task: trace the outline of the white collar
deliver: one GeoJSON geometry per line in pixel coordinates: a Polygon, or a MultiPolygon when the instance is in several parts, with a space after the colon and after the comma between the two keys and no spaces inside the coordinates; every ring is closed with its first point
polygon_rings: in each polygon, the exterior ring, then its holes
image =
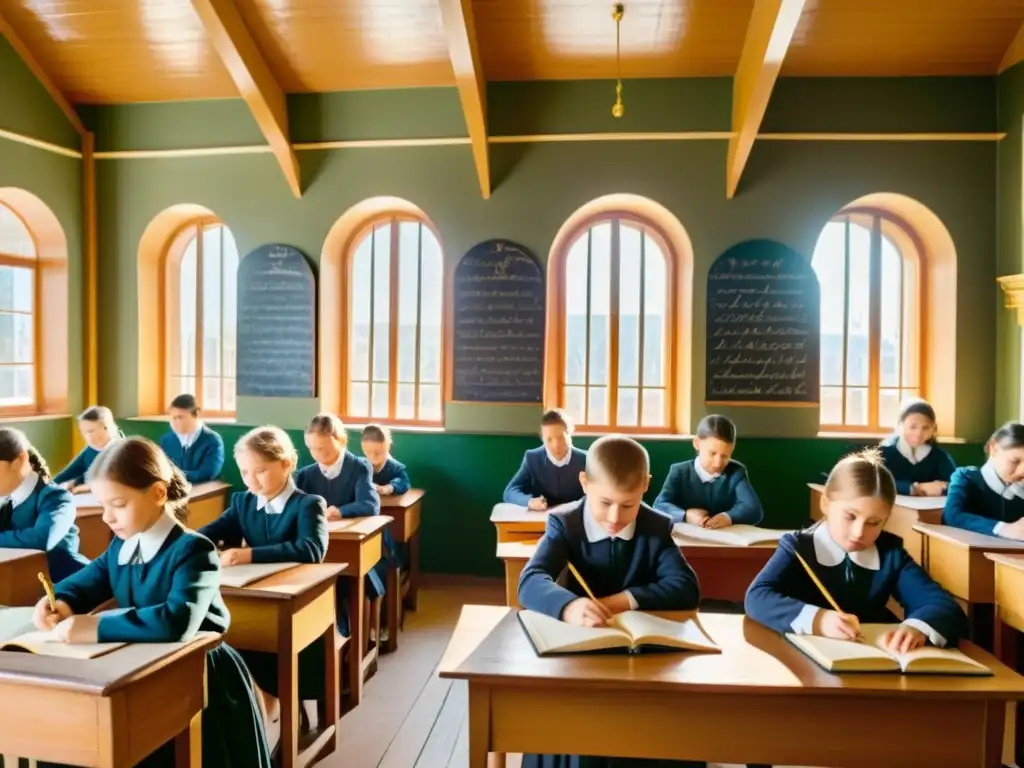
{"type": "Polygon", "coordinates": [[[1,503],[11,502],[13,507],[18,507],[29,498],[34,491],[39,481],[39,477],[35,472],[31,472],[25,476],[19,486],[12,491],[10,495],[3,499],[1,503]]]}
{"type": "Polygon", "coordinates": [[[203,424],[200,422],[196,429],[191,433],[183,435],[175,433],[176,434],[184,450],[191,446],[199,435],[203,428],[203,424]]]}
{"type": "Polygon", "coordinates": [[[616,535],[614,537],[601,527],[594,518],[589,505],[589,501],[585,500],[582,512],[585,532],[588,542],[593,543],[612,538],[628,541],[632,539],[635,533],[636,527],[636,520],[632,522],[616,535]]]}
{"type": "Polygon", "coordinates": [[[548,460],[557,467],[564,467],[568,465],[572,457],[572,449],[570,445],[564,457],[561,459],[556,459],[552,453],[545,447],[548,460]]]}
{"type": "Polygon", "coordinates": [[[927,443],[916,449],[910,446],[901,435],[896,442],[896,447],[899,453],[911,464],[917,464],[924,460],[930,453],[932,449],[932,445],[927,443]]]}
{"type": "Polygon", "coordinates": [[[700,480],[705,483],[715,482],[722,474],[713,474],[704,469],[700,462],[699,457],[693,460],[696,472],[700,480]]]}
{"type": "Polygon", "coordinates": [[[165,513],[148,529],[132,536],[124,543],[119,552],[117,561],[119,565],[127,565],[131,560],[137,549],[141,548],[142,563],[148,563],[154,558],[170,534],[179,525],[171,515],[165,513]]]}
{"type": "Polygon", "coordinates": [[[345,451],[341,451],[338,460],[333,464],[326,466],[318,463],[318,467],[327,480],[332,480],[340,476],[345,458],[345,451]]]}
{"type": "Polygon", "coordinates": [[[816,560],[820,564],[827,567],[838,566],[848,557],[853,562],[859,566],[868,570],[876,571],[880,570],[880,557],[877,546],[873,545],[865,550],[853,552],[847,552],[832,539],[825,522],[821,522],[816,527],[813,534],[813,540],[816,560]]]}
{"type": "Polygon", "coordinates": [[[284,488],[279,494],[269,501],[262,495],[257,496],[257,511],[264,511],[268,514],[281,514],[290,498],[296,490],[295,484],[290,476],[284,488]]]}
{"type": "Polygon", "coordinates": [[[1009,500],[1015,497],[1024,498],[1024,484],[1018,483],[1008,484],[1001,479],[992,464],[991,459],[981,467],[981,475],[988,487],[1003,498],[1009,500]]]}

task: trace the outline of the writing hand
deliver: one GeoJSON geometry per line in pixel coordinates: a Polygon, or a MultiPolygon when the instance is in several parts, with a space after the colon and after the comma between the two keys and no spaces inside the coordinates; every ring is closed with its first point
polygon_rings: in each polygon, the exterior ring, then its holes
{"type": "Polygon", "coordinates": [[[709,518],[703,526],[710,529],[718,529],[728,527],[732,525],[731,517],[726,513],[719,513],[709,518]]]}
{"type": "Polygon", "coordinates": [[[326,512],[326,518],[329,520],[339,520],[343,518],[338,507],[332,505],[327,507],[326,512]]]}
{"type": "Polygon", "coordinates": [[[686,510],[684,520],[688,523],[705,527],[709,518],[709,513],[705,510],[696,508],[686,510]]]}
{"type": "Polygon", "coordinates": [[[545,511],[547,508],[547,500],[542,496],[540,497],[531,498],[528,503],[528,509],[535,511],[545,511]]]}
{"type": "Polygon", "coordinates": [[[906,653],[926,644],[927,638],[925,634],[913,627],[906,625],[902,625],[896,629],[888,632],[883,636],[883,642],[887,651],[894,653],[906,653]]]}
{"type": "Polygon", "coordinates": [[[608,619],[612,617],[606,607],[599,602],[595,602],[583,596],[572,601],[563,609],[562,620],[573,625],[588,627],[599,627],[607,625],[608,619]]]}
{"type": "Polygon", "coordinates": [[[35,606],[33,618],[33,624],[37,630],[44,631],[50,631],[62,621],[74,615],[72,610],[66,602],[61,600],[56,600],[56,611],[52,610],[49,601],[48,597],[44,597],[39,600],[35,606]]]}
{"type": "Polygon", "coordinates": [[[820,610],[815,617],[814,634],[837,639],[854,641],[860,637],[861,629],[859,619],[853,615],[831,611],[820,610]]]}

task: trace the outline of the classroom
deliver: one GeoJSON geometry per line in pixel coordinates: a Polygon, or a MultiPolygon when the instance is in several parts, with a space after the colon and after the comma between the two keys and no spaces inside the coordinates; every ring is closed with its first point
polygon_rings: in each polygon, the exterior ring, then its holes
{"type": "MultiPolygon", "coordinates": [[[[316,440],[350,451],[374,498],[372,512],[344,512],[328,497],[311,560],[254,584],[222,585],[198,633],[172,652],[142,641],[83,662],[0,650],[0,768],[28,757],[63,765],[135,766],[171,739],[181,765],[201,765],[205,657],[243,659],[278,764],[357,768],[553,766],[630,765],[643,758],[684,766],[1024,766],[1015,704],[1024,694],[1015,594],[1024,595],[1024,537],[1000,529],[1024,516],[1024,479],[1003,475],[994,530],[953,524],[944,474],[935,495],[900,483],[878,529],[900,536],[911,566],[931,577],[965,613],[961,651],[994,672],[990,678],[860,675],[830,674],[742,610],[762,569],[830,507],[832,470],[842,458],[900,435],[907,402],[928,401],[929,449],[960,467],[990,467],[1024,447],[999,425],[1024,421],[1024,7],[1022,0],[636,0],[622,4],[581,0],[0,0],[0,503],[0,576],[0,645],[6,606],[26,610],[47,599],[36,572],[48,573],[63,600],[54,545],[4,544],[22,501],[5,483],[5,427],[58,473],[78,457],[105,463],[86,426],[155,442],[189,477],[189,493],[160,503],[181,503],[188,529],[217,524],[248,487],[253,515],[274,505],[252,485],[251,430],[273,424],[291,441],[272,461],[312,469],[311,495],[333,482],[316,440]],[[699,578],[700,623],[722,653],[544,656],[517,617],[561,506],[539,490],[511,503],[506,487],[532,450],[552,477],[567,467],[541,448],[548,426],[582,453],[606,435],[627,435],[647,452],[650,480],[642,501],[671,516],[659,499],[682,462],[700,475],[703,419],[716,413],[735,431],[718,432],[762,508],[750,524],[779,534],[768,543],[686,538],[691,506],[678,501],[672,545],[699,578]],[[377,481],[365,426],[384,425],[380,442],[409,473],[401,486],[377,481]],[[223,452],[216,473],[193,478],[179,459],[209,430],[223,452]],[[66,738],[48,740],[10,705],[15,695],[33,710],[66,711],[66,738]],[[858,742],[839,725],[854,698],[877,703],[875,736],[858,742]],[[158,734],[130,718],[144,696],[184,702],[158,734]],[[587,703],[594,690],[610,690],[629,711],[627,728],[587,703]],[[747,739],[714,723],[764,715],[747,739]],[[793,733],[817,715],[820,731],[796,742],[769,733],[793,733]],[[301,695],[312,656],[323,691],[301,695]],[[276,715],[270,707],[264,677],[283,690],[276,715]],[[598,732],[589,743],[562,734],[598,732]]],[[[98,490],[75,494],[69,547],[82,564],[123,546],[98,490]]],[[[255,545],[233,531],[208,537],[220,562],[255,545]]],[[[567,560],[563,584],[583,603],[590,589],[567,560]]]]}

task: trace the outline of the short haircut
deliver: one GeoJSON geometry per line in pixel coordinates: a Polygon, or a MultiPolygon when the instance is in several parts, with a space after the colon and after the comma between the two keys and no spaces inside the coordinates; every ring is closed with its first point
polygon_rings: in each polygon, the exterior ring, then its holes
{"type": "Polygon", "coordinates": [[[199,409],[195,396],[192,394],[180,394],[173,399],[170,404],[170,408],[189,411],[194,416],[198,415],[199,409]]]}
{"type": "Polygon", "coordinates": [[[737,430],[733,421],[726,416],[714,414],[711,414],[704,417],[698,425],[696,435],[699,439],[716,438],[731,445],[736,444],[737,434],[737,430]]]}
{"type": "Polygon", "coordinates": [[[83,411],[77,418],[77,422],[83,422],[100,423],[106,426],[112,433],[116,427],[116,425],[112,411],[107,406],[92,406],[83,411]]]}
{"type": "Polygon", "coordinates": [[[388,445],[392,444],[392,434],[390,429],[386,425],[376,424],[368,424],[363,429],[361,435],[361,441],[367,441],[384,443],[388,445]]]}
{"type": "Polygon", "coordinates": [[[275,426],[261,426],[251,430],[238,440],[233,450],[236,456],[241,452],[247,450],[254,452],[267,461],[284,461],[293,465],[297,465],[298,455],[291,439],[283,429],[275,426]]]}
{"type": "Polygon", "coordinates": [[[332,437],[342,443],[347,443],[347,435],[343,422],[337,415],[327,412],[321,412],[312,418],[305,430],[306,434],[315,434],[332,437]]]}
{"type": "Polygon", "coordinates": [[[650,462],[647,450],[636,441],[623,435],[612,434],[604,436],[595,441],[587,451],[586,473],[589,480],[605,480],[615,487],[632,490],[646,483],[650,474],[650,462]]]}
{"type": "Polygon", "coordinates": [[[989,439],[986,448],[990,450],[995,446],[1005,449],[1011,449],[1024,447],[1024,425],[1014,422],[1007,422],[994,432],[989,439]]]}
{"type": "Polygon", "coordinates": [[[874,447],[843,457],[832,469],[826,482],[824,491],[826,498],[830,499],[837,495],[851,498],[868,497],[877,497],[883,499],[890,508],[894,505],[896,498],[896,490],[894,478],[885,465],[880,449],[874,447]]]}
{"type": "Polygon", "coordinates": [[[541,426],[562,425],[570,435],[574,428],[573,421],[566,411],[560,408],[553,408],[545,411],[541,418],[541,426]]]}

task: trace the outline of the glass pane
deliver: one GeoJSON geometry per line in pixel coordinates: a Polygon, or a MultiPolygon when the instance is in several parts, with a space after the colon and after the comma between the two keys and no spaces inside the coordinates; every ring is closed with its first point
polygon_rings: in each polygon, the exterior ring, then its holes
{"type": "Polygon", "coordinates": [[[607,390],[603,387],[590,387],[588,393],[589,397],[588,410],[586,424],[609,425],[608,415],[607,390]]]}
{"type": "MultiPolygon", "coordinates": [[[[604,384],[608,383],[609,355],[609,337],[611,304],[610,300],[611,268],[610,260],[611,252],[611,222],[595,225],[591,230],[590,299],[590,339],[588,384],[604,384]]],[[[587,423],[608,423],[604,421],[594,422],[592,415],[587,423]]]]}
{"type": "MultiPolygon", "coordinates": [[[[183,375],[196,375],[196,330],[197,316],[196,309],[197,287],[197,239],[192,239],[185,248],[179,272],[179,353],[176,373],[183,375]]],[[[192,389],[182,390],[186,392],[194,392],[194,385],[192,389]]]]}
{"type": "MultiPolygon", "coordinates": [[[[219,376],[221,372],[221,355],[222,293],[221,274],[222,270],[220,241],[222,228],[218,226],[203,230],[202,276],[203,316],[203,376],[219,376]]],[[[207,398],[204,381],[204,399],[207,398]]],[[[219,390],[216,396],[219,408],[219,390]]]]}
{"type": "Polygon", "coordinates": [[[31,405],[35,400],[33,370],[33,366],[5,366],[0,369],[0,405],[10,406],[15,405],[31,405]]]}
{"type": "Polygon", "coordinates": [[[440,385],[420,385],[420,406],[419,419],[425,421],[440,422],[442,419],[441,394],[440,385]]]}
{"type": "Polygon", "coordinates": [[[589,233],[584,233],[571,246],[566,262],[565,297],[566,304],[565,317],[565,377],[566,383],[570,385],[585,384],[587,333],[587,281],[589,233]]]}
{"type": "Polygon", "coordinates": [[[8,310],[18,312],[32,312],[34,303],[34,270],[30,268],[0,266],[0,310],[8,310]]]}
{"type": "Polygon", "coordinates": [[[221,395],[221,380],[216,377],[207,377],[203,377],[202,401],[200,407],[206,409],[216,411],[220,411],[222,402],[221,395]]]}
{"type": "Polygon", "coordinates": [[[223,410],[229,413],[233,413],[237,410],[236,397],[236,383],[234,378],[226,378],[222,380],[223,404],[223,410]]]}
{"type": "MultiPolygon", "coordinates": [[[[416,335],[418,315],[420,231],[424,228],[417,222],[400,222],[399,227],[399,259],[398,288],[399,292],[398,321],[398,381],[414,382],[416,378],[416,335]]],[[[413,411],[414,393],[410,393],[410,411],[413,411]]]]}
{"type": "Polygon", "coordinates": [[[16,256],[35,257],[36,253],[34,243],[29,231],[21,219],[8,207],[0,204],[0,253],[16,256]]]}
{"type": "MultiPolygon", "coordinates": [[[[645,234],[644,241],[645,257],[644,304],[644,318],[643,385],[660,387],[665,385],[666,331],[667,322],[666,301],[668,282],[666,271],[666,258],[661,248],[653,238],[645,234]]],[[[646,415],[643,421],[647,424],[646,415]]]]}
{"type": "Polygon", "coordinates": [[[850,223],[850,250],[849,269],[850,273],[849,294],[849,314],[847,326],[847,360],[846,383],[853,386],[864,386],[868,385],[869,369],[869,338],[870,316],[869,296],[870,290],[870,230],[858,224],[850,223]]]}
{"type": "Polygon", "coordinates": [[[372,397],[370,415],[376,418],[387,418],[390,416],[389,409],[389,385],[386,383],[372,383],[372,397]]]}
{"type": "MultiPolygon", "coordinates": [[[[372,377],[373,381],[386,381],[390,375],[390,248],[391,224],[377,227],[374,242],[373,267],[373,323],[374,335],[373,340],[372,377]]],[[[378,415],[376,411],[376,393],[374,396],[373,415],[378,415]]]]}
{"type": "Polygon", "coordinates": [[[369,415],[369,388],[367,383],[353,383],[349,384],[349,392],[348,415],[355,417],[365,417],[369,415]]]}
{"type": "Polygon", "coordinates": [[[564,388],[563,403],[563,407],[575,423],[583,423],[585,418],[585,408],[586,388],[577,386],[568,386],[564,388]]]}
{"type": "Polygon", "coordinates": [[[820,391],[821,395],[820,400],[820,423],[830,425],[841,425],[843,422],[843,391],[841,387],[822,386],[820,391]]]}
{"type": "MultiPolygon", "coordinates": [[[[420,304],[420,362],[419,369],[421,382],[440,383],[442,366],[442,340],[444,277],[443,259],[440,244],[430,227],[421,228],[422,236],[422,262],[420,304]]],[[[436,418],[432,415],[429,420],[440,420],[440,389],[437,388],[437,404],[430,407],[436,408],[436,418]]],[[[423,413],[421,405],[420,419],[428,419],[423,413]]],[[[421,401],[424,396],[421,388],[421,401]]]]}
{"type": "Polygon", "coordinates": [[[633,388],[620,388],[617,394],[618,398],[616,420],[616,426],[637,426],[638,421],[639,391],[633,388]]]}
{"type": "MultiPolygon", "coordinates": [[[[826,224],[817,242],[812,259],[812,264],[820,285],[820,318],[821,330],[820,349],[821,369],[821,385],[841,385],[843,381],[843,363],[842,356],[845,327],[844,305],[845,299],[845,221],[834,220],[826,224]]],[[[825,421],[823,408],[822,423],[832,423],[825,421]]]]}
{"type": "Polygon", "coordinates": [[[641,425],[647,427],[662,427],[667,426],[667,420],[665,412],[665,391],[662,389],[656,389],[644,388],[642,395],[642,400],[643,408],[641,416],[641,425]]]}
{"type": "MultiPolygon", "coordinates": [[[[351,279],[351,331],[349,375],[352,380],[366,381],[369,377],[370,296],[372,262],[371,243],[372,235],[368,234],[358,245],[353,256],[351,279]]],[[[350,402],[350,412],[366,415],[368,410],[352,411],[350,402]]]]}
{"type": "MultiPolygon", "coordinates": [[[[880,387],[897,387],[901,384],[902,332],[903,308],[902,259],[892,242],[887,237],[882,237],[881,260],[880,372],[880,387]]],[[[881,424],[886,423],[880,416],[881,424]]]]}
{"type": "MultiPolygon", "coordinates": [[[[624,224],[619,227],[620,243],[618,284],[619,282],[619,311],[618,382],[620,386],[637,386],[639,382],[641,304],[641,249],[643,236],[640,230],[624,224]]],[[[632,421],[627,419],[626,424],[636,424],[635,409],[632,421]]],[[[623,405],[620,398],[619,409],[621,414],[623,405]]]]}
{"type": "Polygon", "coordinates": [[[866,388],[848,388],[846,392],[846,424],[850,426],[868,426],[868,401],[866,388]]]}
{"type": "Polygon", "coordinates": [[[0,363],[33,363],[33,319],[31,315],[17,315],[6,313],[0,313],[0,363]]]}
{"type": "Polygon", "coordinates": [[[397,395],[397,409],[396,418],[403,419],[415,419],[416,388],[415,384],[399,384],[397,395]]]}
{"type": "Polygon", "coordinates": [[[899,390],[893,389],[882,389],[879,393],[878,413],[879,427],[884,429],[895,428],[897,425],[901,401],[899,390]]]}
{"type": "MultiPolygon", "coordinates": [[[[237,326],[237,287],[238,255],[237,246],[230,230],[226,226],[223,230],[223,256],[222,260],[223,270],[223,330],[222,346],[223,374],[233,379],[236,374],[237,326]]],[[[234,411],[234,381],[225,382],[224,411],[234,411]],[[231,392],[230,402],[228,396],[229,388],[231,392]]]]}

